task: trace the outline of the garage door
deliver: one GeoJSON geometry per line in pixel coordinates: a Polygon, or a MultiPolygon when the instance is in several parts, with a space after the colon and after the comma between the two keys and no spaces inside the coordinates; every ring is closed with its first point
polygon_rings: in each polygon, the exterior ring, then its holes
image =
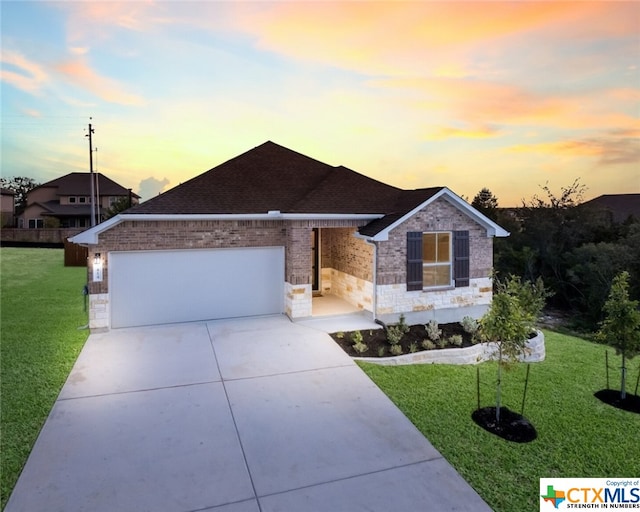
{"type": "Polygon", "coordinates": [[[111,324],[113,328],[282,313],[284,306],[284,247],[267,247],[262,248],[217,249],[207,250],[109,252],[109,281],[111,316],[111,324]]]}

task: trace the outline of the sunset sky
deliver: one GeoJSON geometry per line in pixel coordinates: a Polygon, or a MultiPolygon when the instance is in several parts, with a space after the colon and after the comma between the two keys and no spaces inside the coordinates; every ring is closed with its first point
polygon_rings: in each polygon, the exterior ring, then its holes
{"type": "Polygon", "coordinates": [[[498,197],[500,206],[514,206],[538,193],[545,184],[558,191],[578,178],[587,188],[585,200],[603,194],[640,192],[640,2],[303,2],[161,2],[149,1],[15,2],[1,1],[2,62],[2,176],[30,176],[42,183],[73,171],[89,171],[87,123],[94,125],[95,168],[147,199],[260,144],[270,140],[332,165],[342,165],[384,182],[407,189],[444,185],[470,199],[484,186],[498,197]]]}

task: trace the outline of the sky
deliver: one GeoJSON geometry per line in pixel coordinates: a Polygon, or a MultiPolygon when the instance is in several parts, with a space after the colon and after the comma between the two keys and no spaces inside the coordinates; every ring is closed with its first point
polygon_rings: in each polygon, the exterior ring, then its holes
{"type": "Polygon", "coordinates": [[[492,191],[501,206],[517,206],[537,195],[544,197],[543,185],[558,193],[576,180],[586,187],[584,200],[604,194],[640,193],[640,2],[475,2],[379,2],[111,1],[16,2],[1,0],[1,176],[29,176],[42,183],[71,172],[89,172],[88,123],[93,126],[94,168],[142,196],[144,201],[269,140],[326,163],[343,166],[405,190],[444,185],[470,201],[484,186],[492,191]]]}

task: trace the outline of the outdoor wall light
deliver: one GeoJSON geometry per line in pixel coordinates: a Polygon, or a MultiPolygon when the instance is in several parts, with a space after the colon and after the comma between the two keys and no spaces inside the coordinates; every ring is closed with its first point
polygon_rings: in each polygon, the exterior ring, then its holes
{"type": "Polygon", "coordinates": [[[101,282],[103,279],[103,265],[101,255],[101,253],[94,253],[93,270],[93,282],[101,282]]]}

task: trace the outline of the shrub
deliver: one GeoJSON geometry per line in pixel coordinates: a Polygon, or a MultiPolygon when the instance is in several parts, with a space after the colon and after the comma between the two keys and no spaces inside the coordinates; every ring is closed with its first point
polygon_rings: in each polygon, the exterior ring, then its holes
{"type": "Polygon", "coordinates": [[[448,341],[449,343],[450,344],[457,347],[461,347],[463,343],[463,339],[461,335],[456,334],[451,336],[448,341]]]}
{"type": "Polygon", "coordinates": [[[393,346],[395,346],[399,344],[404,335],[401,329],[397,326],[389,326],[387,329],[387,339],[389,343],[393,346]]]}
{"type": "Polygon", "coordinates": [[[398,329],[404,334],[408,333],[410,329],[408,325],[406,324],[406,320],[404,314],[400,314],[399,321],[397,325],[398,329]]]}
{"type": "Polygon", "coordinates": [[[395,344],[391,346],[390,349],[391,354],[395,356],[400,355],[403,353],[403,350],[400,344],[395,344]]]}
{"type": "Polygon", "coordinates": [[[336,333],[336,338],[341,339],[343,339],[345,335],[343,331],[340,331],[336,333]]]}
{"type": "Polygon", "coordinates": [[[386,347],[384,346],[379,346],[378,351],[378,357],[384,357],[386,351],[386,347]]]}
{"type": "Polygon", "coordinates": [[[351,333],[351,339],[352,343],[357,344],[362,344],[363,342],[363,338],[362,333],[358,330],[351,333]]]}
{"type": "Polygon", "coordinates": [[[478,330],[479,322],[475,319],[469,316],[465,316],[460,323],[460,324],[465,332],[474,336],[478,330]]]}
{"type": "Polygon", "coordinates": [[[438,322],[434,320],[430,320],[425,326],[426,331],[428,336],[430,340],[434,341],[439,340],[442,333],[442,330],[438,328],[438,322]]]}
{"type": "Polygon", "coordinates": [[[409,346],[409,351],[410,353],[414,353],[418,351],[418,347],[416,342],[411,342],[409,346]]]}
{"type": "Polygon", "coordinates": [[[447,339],[443,338],[440,338],[435,342],[436,344],[440,349],[444,349],[447,345],[448,343],[447,339]]]}
{"type": "Polygon", "coordinates": [[[368,346],[365,344],[361,342],[358,342],[353,345],[353,348],[357,353],[361,354],[367,351],[368,350],[368,346]]]}
{"type": "Polygon", "coordinates": [[[432,350],[436,348],[436,345],[432,340],[428,339],[424,339],[422,342],[422,347],[426,350],[432,350]]]}

